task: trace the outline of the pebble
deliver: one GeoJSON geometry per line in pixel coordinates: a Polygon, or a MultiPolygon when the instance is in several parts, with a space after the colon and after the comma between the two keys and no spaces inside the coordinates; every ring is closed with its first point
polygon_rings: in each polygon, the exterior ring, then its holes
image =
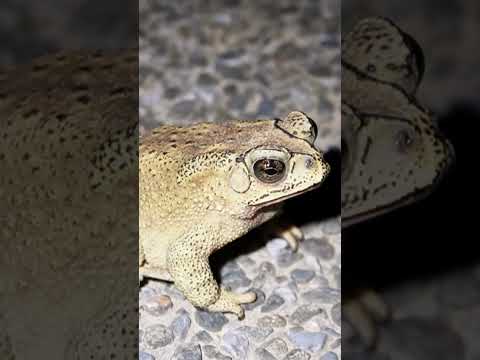
{"type": "Polygon", "coordinates": [[[252,310],[263,304],[265,301],[265,293],[261,290],[257,288],[252,288],[248,290],[249,292],[251,291],[255,293],[256,295],[256,299],[254,302],[242,305],[245,310],[252,310]]]}
{"type": "Polygon", "coordinates": [[[327,353],[322,356],[321,356],[320,360],[338,360],[338,356],[334,353],[333,352],[329,352],[327,353]]]}
{"type": "Polygon", "coordinates": [[[241,80],[246,80],[248,75],[249,66],[245,65],[236,66],[232,66],[228,64],[224,63],[220,61],[217,61],[214,69],[224,77],[228,79],[241,80]]]}
{"type": "Polygon", "coordinates": [[[233,331],[246,334],[249,338],[255,342],[259,342],[264,341],[272,332],[273,334],[273,328],[269,327],[259,327],[244,326],[237,328],[233,331]]]}
{"type": "Polygon", "coordinates": [[[257,322],[257,325],[261,327],[267,327],[280,328],[285,327],[287,322],[285,318],[283,316],[276,314],[272,314],[274,315],[269,315],[261,317],[257,322]]]}
{"type": "Polygon", "coordinates": [[[223,346],[224,350],[235,358],[242,359],[247,359],[247,356],[249,349],[250,344],[247,335],[240,334],[234,331],[229,331],[223,335],[222,340],[223,338],[223,346]]]}
{"type": "Polygon", "coordinates": [[[333,235],[340,234],[341,232],[341,222],[340,218],[334,218],[326,221],[322,223],[321,228],[322,228],[324,233],[329,235],[333,235]]]}
{"type": "Polygon", "coordinates": [[[227,322],[228,324],[228,320],[224,314],[219,312],[211,312],[200,310],[196,310],[195,315],[195,319],[198,325],[204,329],[209,331],[216,332],[220,331],[227,322]]]}
{"type": "Polygon", "coordinates": [[[273,292],[273,294],[278,296],[285,300],[286,304],[295,304],[297,300],[297,298],[296,291],[292,290],[292,288],[283,286],[283,287],[276,288],[273,292]]]}
{"type": "Polygon", "coordinates": [[[191,320],[189,314],[183,309],[178,312],[179,314],[172,322],[170,326],[172,330],[175,337],[183,340],[186,336],[187,335],[191,325],[191,320]]]}
{"type": "Polygon", "coordinates": [[[147,301],[143,302],[142,306],[142,310],[153,316],[158,316],[163,314],[173,306],[172,302],[170,297],[166,295],[161,295],[155,296],[150,297],[147,301]]]}
{"type": "Polygon", "coordinates": [[[196,345],[190,344],[192,345],[180,346],[175,350],[172,360],[202,360],[202,355],[200,345],[196,345]]]}
{"type": "Polygon", "coordinates": [[[321,303],[332,304],[338,302],[340,299],[340,290],[332,288],[319,288],[321,289],[316,289],[308,291],[302,294],[303,298],[308,301],[320,301],[321,303]]]}
{"type": "Polygon", "coordinates": [[[144,331],[143,339],[148,347],[152,349],[156,349],[159,348],[164,347],[170,344],[174,341],[174,334],[170,329],[165,326],[160,324],[158,324],[147,327],[144,331]]]}
{"type": "Polygon", "coordinates": [[[197,80],[197,84],[202,87],[212,87],[218,84],[218,80],[212,75],[208,73],[202,73],[198,76],[197,80]]]}
{"type": "Polygon", "coordinates": [[[288,331],[287,335],[291,342],[301,349],[307,351],[316,352],[322,349],[325,343],[327,336],[325,333],[319,332],[313,332],[305,331],[300,328],[293,328],[288,331]]]}
{"type": "Polygon", "coordinates": [[[203,330],[199,332],[192,338],[192,340],[194,343],[198,342],[209,343],[213,341],[213,339],[207,331],[203,330]]]}
{"type": "Polygon", "coordinates": [[[295,312],[290,315],[289,319],[292,324],[298,325],[303,324],[303,323],[317,315],[322,313],[323,311],[322,307],[319,305],[313,303],[311,304],[307,304],[299,306],[295,311],[295,312]]]}
{"type": "Polygon", "coordinates": [[[331,317],[333,321],[336,325],[341,327],[341,303],[338,303],[334,305],[331,310],[331,317]]]}
{"type": "Polygon", "coordinates": [[[261,312],[269,312],[277,309],[285,303],[284,299],[278,295],[274,294],[273,294],[267,298],[265,303],[261,308],[261,312]]]}
{"type": "Polygon", "coordinates": [[[231,360],[233,359],[229,356],[223,354],[217,350],[214,346],[210,345],[206,345],[202,347],[203,351],[203,354],[208,358],[218,360],[231,360]]]}
{"type": "Polygon", "coordinates": [[[228,287],[232,290],[240,288],[249,286],[251,284],[251,280],[247,277],[245,273],[242,269],[237,269],[239,270],[232,271],[226,274],[221,277],[221,281],[223,286],[228,287]]]}
{"type": "Polygon", "coordinates": [[[272,354],[276,356],[281,356],[287,353],[288,349],[288,347],[285,341],[280,338],[277,337],[267,342],[264,346],[264,348],[270,352],[272,354]]]}
{"type": "Polygon", "coordinates": [[[311,281],[315,275],[315,272],[310,270],[296,269],[291,272],[291,276],[292,280],[299,284],[305,284],[311,281]]]}
{"type": "Polygon", "coordinates": [[[265,261],[260,264],[258,268],[258,273],[267,275],[274,276],[276,272],[275,270],[275,266],[270,262],[265,261]]]}
{"type": "Polygon", "coordinates": [[[272,257],[276,258],[287,252],[291,251],[288,247],[288,243],[283,239],[276,238],[271,240],[266,244],[266,248],[269,253],[272,257]]]}
{"type": "Polygon", "coordinates": [[[322,237],[320,238],[311,238],[304,241],[304,246],[307,251],[315,255],[324,260],[331,260],[335,254],[335,248],[331,245],[326,237],[322,237]]]}
{"type": "Polygon", "coordinates": [[[311,356],[310,354],[306,352],[299,349],[295,349],[291,351],[285,356],[284,360],[310,360],[311,356]]]}
{"type": "Polygon", "coordinates": [[[155,357],[152,355],[151,354],[140,351],[139,354],[139,360],[155,360],[155,357]]]}
{"type": "Polygon", "coordinates": [[[276,360],[276,359],[271,353],[264,349],[260,348],[259,348],[255,350],[255,356],[257,360],[276,360]]]}
{"type": "Polygon", "coordinates": [[[290,266],[304,257],[301,253],[297,252],[293,252],[289,251],[281,255],[277,258],[277,262],[278,266],[285,268],[289,267],[290,266]]]}
{"type": "Polygon", "coordinates": [[[169,112],[169,116],[182,120],[189,117],[194,111],[196,105],[196,101],[192,100],[183,100],[173,105],[169,112]]]}

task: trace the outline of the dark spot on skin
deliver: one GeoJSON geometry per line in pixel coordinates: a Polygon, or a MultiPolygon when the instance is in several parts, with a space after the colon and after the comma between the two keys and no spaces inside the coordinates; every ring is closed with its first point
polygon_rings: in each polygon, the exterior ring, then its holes
{"type": "Polygon", "coordinates": [[[128,92],[128,89],[124,87],[120,87],[115,89],[110,92],[110,95],[117,95],[124,94],[128,92]]]}
{"type": "Polygon", "coordinates": [[[36,109],[33,109],[23,114],[24,119],[25,118],[29,118],[29,117],[37,115],[40,112],[36,109]]]}
{"type": "Polygon", "coordinates": [[[47,69],[48,67],[48,65],[46,64],[38,64],[33,66],[33,71],[36,72],[42,71],[47,69]]]}
{"type": "Polygon", "coordinates": [[[89,96],[85,95],[84,95],[82,96],[81,96],[77,98],[78,102],[83,103],[81,104],[87,105],[90,101],[91,100],[89,96]]]}
{"type": "Polygon", "coordinates": [[[82,91],[86,91],[90,88],[85,84],[80,84],[76,86],[72,89],[75,92],[82,91]]]}

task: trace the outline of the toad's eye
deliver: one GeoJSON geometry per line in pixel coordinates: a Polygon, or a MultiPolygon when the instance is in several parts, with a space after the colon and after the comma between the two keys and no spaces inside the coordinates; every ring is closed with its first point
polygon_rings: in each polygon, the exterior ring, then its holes
{"type": "Polygon", "coordinates": [[[395,142],[397,149],[401,152],[405,152],[412,146],[414,142],[414,138],[413,134],[410,133],[412,132],[406,131],[404,130],[397,133],[395,138],[395,142]]]}
{"type": "Polygon", "coordinates": [[[280,160],[274,159],[262,159],[255,162],[253,166],[255,176],[261,181],[267,183],[274,183],[280,181],[284,176],[286,170],[285,163],[280,160]]]}

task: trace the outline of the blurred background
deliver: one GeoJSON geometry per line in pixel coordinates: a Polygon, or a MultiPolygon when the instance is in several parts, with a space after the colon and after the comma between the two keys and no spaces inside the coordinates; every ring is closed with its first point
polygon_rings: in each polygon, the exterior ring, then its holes
{"type": "Polygon", "coordinates": [[[318,190],[288,201],[286,214],[307,233],[298,253],[291,252],[284,241],[263,235],[261,230],[236,241],[219,251],[212,259],[214,270],[222,284],[237,292],[255,289],[259,300],[247,308],[245,320],[240,322],[228,315],[218,314],[214,315],[197,311],[174,288],[151,280],[140,291],[140,350],[145,359],[169,359],[187,343],[192,354],[214,359],[338,359],[340,354],[340,222],[340,2],[336,0],[266,1],[230,0],[182,1],[140,0],[140,7],[140,130],[142,135],[162,124],[184,125],[203,121],[218,122],[238,119],[283,118],[293,109],[304,111],[317,123],[319,134],[315,145],[326,153],[333,172],[318,190]]]}
{"type": "Polygon", "coordinates": [[[376,288],[393,310],[393,319],[380,327],[380,343],[374,352],[363,351],[345,340],[342,344],[342,352],[346,359],[480,359],[480,347],[478,341],[480,318],[480,259],[474,234],[475,214],[472,199],[478,197],[478,191],[473,181],[471,164],[475,162],[477,125],[480,118],[480,78],[476,69],[480,56],[478,49],[479,37],[480,4],[475,1],[433,1],[411,2],[374,0],[370,1],[344,0],[342,4],[342,33],[350,32],[357,21],[369,16],[383,16],[391,19],[404,31],[410,34],[424,50],[426,70],[417,94],[420,103],[432,111],[441,129],[451,142],[456,152],[456,163],[437,191],[423,201],[342,232],[342,290],[348,290],[362,285],[376,288]]]}
{"type": "Polygon", "coordinates": [[[35,57],[63,49],[89,49],[93,48],[112,49],[136,47],[138,43],[138,18],[136,14],[138,10],[138,2],[133,0],[105,0],[101,1],[83,0],[67,0],[63,1],[55,0],[36,1],[16,0],[2,0],[0,4],[0,41],[2,45],[0,52],[0,66],[10,65],[23,63],[35,57]]]}

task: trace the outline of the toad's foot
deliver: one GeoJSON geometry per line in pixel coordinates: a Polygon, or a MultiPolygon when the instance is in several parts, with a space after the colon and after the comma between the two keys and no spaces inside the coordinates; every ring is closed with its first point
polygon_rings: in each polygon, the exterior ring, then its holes
{"type": "Polygon", "coordinates": [[[386,321],[390,318],[391,314],[390,308],[378,294],[372,290],[364,290],[359,296],[345,302],[343,306],[343,311],[345,318],[345,320],[349,322],[367,347],[372,348],[376,346],[378,334],[377,328],[378,324],[386,321]]]}
{"type": "Polygon", "coordinates": [[[288,225],[278,225],[274,232],[278,236],[286,240],[289,245],[293,251],[298,250],[299,242],[303,240],[304,236],[300,228],[294,225],[290,224],[288,225]]]}
{"type": "Polygon", "coordinates": [[[238,319],[244,319],[244,309],[239,304],[253,303],[256,299],[256,294],[253,292],[249,292],[242,294],[237,294],[221,288],[220,291],[220,296],[214,304],[208,306],[209,311],[234,313],[233,314],[237,315],[238,319]]]}

